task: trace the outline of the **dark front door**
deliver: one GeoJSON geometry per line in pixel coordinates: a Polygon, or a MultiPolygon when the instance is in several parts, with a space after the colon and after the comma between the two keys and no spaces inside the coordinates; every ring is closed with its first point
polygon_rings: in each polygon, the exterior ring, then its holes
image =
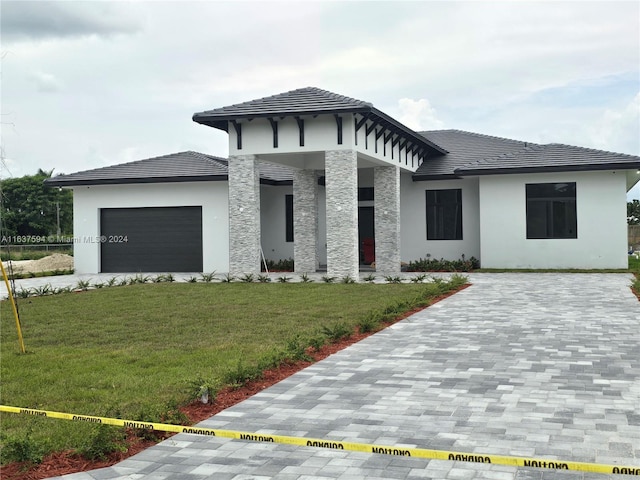
{"type": "Polygon", "coordinates": [[[375,261],[374,244],[374,206],[367,206],[365,207],[359,207],[358,214],[360,262],[361,264],[370,264],[375,261]]]}

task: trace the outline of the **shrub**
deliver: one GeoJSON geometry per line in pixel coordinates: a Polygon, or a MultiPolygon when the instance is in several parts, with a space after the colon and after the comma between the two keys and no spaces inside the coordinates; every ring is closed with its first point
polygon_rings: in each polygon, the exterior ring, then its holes
{"type": "Polygon", "coordinates": [[[352,329],[344,322],[339,322],[329,326],[322,326],[322,332],[333,344],[345,338],[349,337],[352,333],[352,329]]]}
{"type": "Polygon", "coordinates": [[[357,326],[360,333],[368,333],[373,331],[377,328],[379,324],[379,320],[376,314],[370,314],[358,322],[357,326]]]}
{"type": "Polygon", "coordinates": [[[220,387],[218,382],[206,380],[199,374],[195,379],[189,382],[189,394],[190,398],[198,399],[203,403],[211,403],[215,398],[220,387]]]}
{"type": "Polygon", "coordinates": [[[355,283],[355,281],[349,274],[341,279],[341,283],[346,284],[351,284],[355,283]]]}
{"type": "Polygon", "coordinates": [[[326,276],[322,276],[322,280],[326,283],[333,283],[336,279],[336,277],[332,277],[325,275],[326,276]]]}
{"type": "Polygon", "coordinates": [[[314,280],[311,280],[307,273],[303,273],[300,277],[301,282],[304,283],[309,283],[313,281],[314,280]]]}
{"type": "Polygon", "coordinates": [[[91,285],[90,280],[78,280],[78,281],[75,288],[77,290],[83,291],[87,291],[91,285]]]}
{"type": "Polygon", "coordinates": [[[261,274],[257,277],[258,282],[262,283],[266,283],[271,282],[271,278],[267,275],[261,274]]]}
{"type": "Polygon", "coordinates": [[[452,272],[459,271],[468,272],[476,269],[480,267],[479,261],[474,257],[467,259],[462,255],[461,259],[457,260],[432,259],[432,258],[420,259],[416,261],[410,261],[406,271],[413,272],[433,271],[444,272],[452,272]]]}
{"type": "Polygon", "coordinates": [[[239,388],[250,381],[260,378],[262,374],[262,369],[256,366],[247,366],[242,359],[237,362],[236,366],[226,370],[223,374],[221,379],[223,384],[228,385],[235,388],[239,388]]]}
{"type": "MultiPolygon", "coordinates": [[[[288,259],[283,259],[276,261],[270,260],[266,260],[266,267],[268,271],[289,272],[294,272],[294,260],[290,258],[288,259]]],[[[262,272],[266,271],[263,263],[262,268],[262,272]]]]}
{"type": "Polygon", "coordinates": [[[287,340],[286,345],[284,351],[285,356],[285,360],[291,361],[304,360],[310,360],[311,358],[307,355],[306,350],[306,345],[301,339],[300,335],[295,335],[295,336],[287,340]]]}
{"type": "MultiPolygon", "coordinates": [[[[202,273],[200,276],[202,281],[206,283],[210,283],[215,280],[215,270],[214,272],[208,273],[202,273]]],[[[229,282],[231,281],[230,279],[229,282]]]]}
{"type": "Polygon", "coordinates": [[[42,297],[45,295],[51,295],[53,292],[53,288],[52,288],[50,283],[45,284],[47,285],[41,285],[38,287],[33,287],[32,291],[34,295],[39,296],[37,297],[42,297]]]}
{"type": "Polygon", "coordinates": [[[36,464],[41,462],[44,456],[46,450],[46,446],[31,438],[31,429],[29,429],[23,437],[3,437],[2,441],[3,447],[0,452],[0,456],[3,464],[14,462],[27,462],[31,464],[36,464]]]}
{"type": "Polygon", "coordinates": [[[282,283],[286,283],[290,281],[291,279],[291,277],[284,276],[280,276],[278,279],[278,282],[282,283]]]}
{"type": "Polygon", "coordinates": [[[21,299],[27,298],[32,295],[32,293],[31,289],[26,289],[23,287],[21,287],[20,290],[16,290],[14,293],[17,298],[23,298],[21,299]]]}
{"type": "Polygon", "coordinates": [[[252,283],[254,280],[254,276],[252,273],[248,273],[246,274],[245,274],[240,278],[241,282],[248,283],[252,283]]]}
{"type": "Polygon", "coordinates": [[[315,351],[319,351],[325,343],[325,338],[327,338],[323,335],[317,335],[313,337],[309,340],[310,347],[311,346],[315,351]]]}
{"type": "Polygon", "coordinates": [[[376,278],[373,274],[369,274],[369,275],[363,278],[364,281],[369,283],[373,283],[376,278]]]}
{"type": "Polygon", "coordinates": [[[125,434],[121,428],[108,425],[98,425],[92,432],[90,436],[86,439],[86,443],[78,449],[78,453],[85,458],[89,460],[105,460],[112,452],[125,452],[127,448],[125,441],[125,434]]]}

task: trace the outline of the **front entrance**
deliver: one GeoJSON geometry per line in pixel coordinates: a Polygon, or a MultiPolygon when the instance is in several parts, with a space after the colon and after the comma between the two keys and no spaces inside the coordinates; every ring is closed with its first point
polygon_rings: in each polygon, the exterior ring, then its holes
{"type": "Polygon", "coordinates": [[[358,208],[359,255],[360,265],[370,265],[375,262],[375,241],[374,210],[374,206],[363,206],[358,208]]]}

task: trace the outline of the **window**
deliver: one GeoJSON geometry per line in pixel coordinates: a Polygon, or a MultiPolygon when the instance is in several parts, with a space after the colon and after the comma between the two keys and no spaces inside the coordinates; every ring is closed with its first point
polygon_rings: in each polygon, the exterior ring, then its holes
{"type": "Polygon", "coordinates": [[[462,240],[462,196],[461,189],[447,189],[443,190],[426,190],[427,240],[462,240]]]}
{"type": "Polygon", "coordinates": [[[526,184],[526,206],[527,228],[527,239],[544,239],[577,238],[576,191],[576,182],[571,183],[554,183],[526,184]]]}
{"type": "Polygon", "coordinates": [[[373,187],[361,187],[359,188],[358,189],[358,201],[373,201],[374,199],[374,191],[373,187]]]}
{"type": "Polygon", "coordinates": [[[293,216],[293,195],[289,194],[285,196],[285,242],[294,242],[294,230],[293,225],[294,221],[293,216]]]}

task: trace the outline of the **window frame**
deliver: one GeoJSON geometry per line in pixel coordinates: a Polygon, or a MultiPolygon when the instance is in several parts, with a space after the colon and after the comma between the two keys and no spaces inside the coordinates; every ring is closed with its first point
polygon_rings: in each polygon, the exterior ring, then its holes
{"type": "Polygon", "coordinates": [[[285,242],[288,243],[294,242],[294,225],[293,198],[293,194],[286,194],[285,197],[285,242]]]}
{"type": "Polygon", "coordinates": [[[577,182],[541,182],[525,184],[525,203],[526,215],[525,219],[526,239],[533,240],[578,239],[577,212],[577,182]],[[562,186],[569,187],[567,193],[561,191],[562,186]]]}
{"type": "Polygon", "coordinates": [[[429,189],[425,190],[426,211],[426,237],[428,241],[451,240],[463,240],[463,215],[462,188],[453,188],[449,189],[429,189]],[[450,194],[455,191],[455,202],[447,201],[446,196],[450,194]],[[451,218],[455,218],[455,224],[452,231],[451,224],[448,224],[451,218]],[[452,207],[454,209],[452,217],[451,212],[452,207]],[[430,202],[430,196],[434,198],[430,202]]]}

